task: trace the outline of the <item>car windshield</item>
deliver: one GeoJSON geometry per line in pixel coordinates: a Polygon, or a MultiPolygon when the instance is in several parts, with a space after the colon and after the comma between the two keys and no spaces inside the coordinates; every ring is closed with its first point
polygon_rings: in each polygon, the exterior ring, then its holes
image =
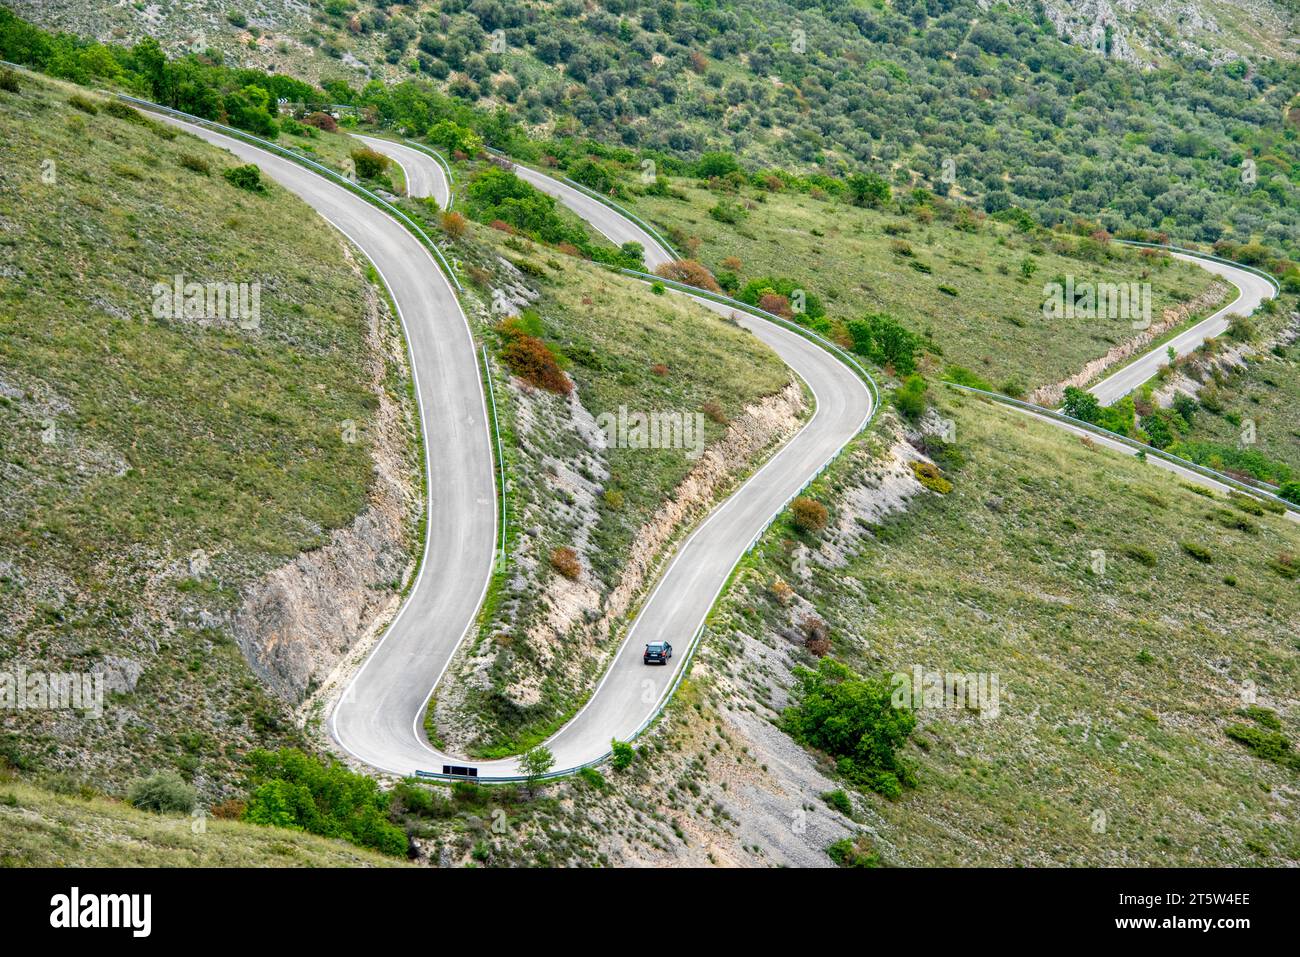
{"type": "Polygon", "coordinates": [[[647,644],[647,650],[654,651],[659,651],[663,649],[664,645],[665,644],[658,642],[647,644]]]}

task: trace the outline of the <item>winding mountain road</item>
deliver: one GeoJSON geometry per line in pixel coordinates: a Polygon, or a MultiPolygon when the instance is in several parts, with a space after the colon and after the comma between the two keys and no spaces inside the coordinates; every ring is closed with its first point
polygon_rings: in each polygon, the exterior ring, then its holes
{"type": "MultiPolygon", "coordinates": [[[[818,407],[808,423],[724,502],[717,506],[681,545],[639,613],[601,682],[580,712],[545,743],[554,754],[556,770],[573,768],[606,755],[612,738],[628,740],[658,713],[685,663],[689,646],[738,560],[772,517],[867,423],[873,403],[864,383],[833,355],[798,334],[745,313],[735,313],[736,320],[774,350],[813,391],[818,407]],[[672,642],[676,654],[667,667],[646,667],[641,660],[643,644],[660,639],[672,642]]],[[[380,768],[408,773],[415,769],[439,771],[442,764],[473,766],[481,777],[517,776],[518,760],[468,761],[434,751],[423,738],[422,719],[429,695],[427,672],[425,693],[402,702],[408,716],[405,726],[373,725],[356,737],[357,729],[335,724],[335,736],[346,749],[380,768]]],[[[615,243],[641,242],[649,268],[672,260],[671,254],[642,229],[602,203],[576,189],[530,169],[516,167],[518,174],[565,204],[615,243]]],[[[410,168],[438,166],[432,158],[387,140],[369,138],[367,144],[400,160],[410,168]]],[[[691,296],[709,309],[730,317],[732,309],[707,299],[691,296]]],[[[363,701],[373,690],[363,686],[348,693],[363,701]]],[[[380,647],[375,656],[389,653],[380,647]]]]}
{"type": "MultiPolygon", "coordinates": [[[[421,572],[399,614],[344,691],[329,718],[330,733],[345,750],[373,768],[405,775],[454,765],[474,767],[481,779],[518,776],[518,760],[472,761],[431,748],[422,729],[426,706],[456,649],[472,627],[491,572],[497,517],[488,423],[473,340],[455,294],[427,250],[398,223],[340,185],[268,151],[204,127],[168,120],[258,166],[273,179],[303,198],[369,256],[391,291],[407,334],[421,412],[429,479],[428,532],[421,572]]],[[[546,743],[555,756],[555,771],[569,770],[607,755],[611,739],[628,740],[657,715],[685,664],[688,648],[739,558],[772,518],[869,421],[873,401],[864,383],[832,354],[792,331],[744,312],[733,318],[772,348],[812,390],[818,407],[809,422],[731,496],[713,510],[676,551],[587,704],[546,743]],[[641,645],[657,638],[672,641],[677,653],[668,667],[650,668],[641,663],[641,645]]],[[[557,198],[615,243],[641,242],[649,269],[671,260],[671,254],[641,228],[601,202],[537,171],[517,166],[518,175],[557,198]]],[[[446,175],[432,157],[391,140],[365,136],[364,142],[401,162],[411,195],[433,194],[445,208],[448,199],[446,175]]],[[[1180,336],[1208,335],[1234,311],[1250,311],[1258,287],[1226,266],[1222,274],[1244,282],[1239,300],[1180,336]]],[[[1109,395],[1156,362],[1150,355],[1093,388],[1109,395]]],[[[692,295],[708,309],[732,316],[730,307],[692,295]]]]}
{"type": "Polygon", "coordinates": [[[417,149],[382,138],[354,134],[355,138],[361,141],[371,148],[386,155],[401,167],[405,178],[407,195],[414,197],[432,196],[443,210],[447,208],[450,195],[450,185],[442,166],[417,149]]]}
{"type": "Polygon", "coordinates": [[[379,271],[395,303],[407,337],[422,422],[429,489],[426,537],[420,574],[400,612],[344,692],[330,716],[330,730],[342,746],[359,759],[381,769],[407,774],[437,761],[437,756],[418,745],[414,717],[473,621],[490,578],[497,522],[496,491],[485,401],[472,335],[455,293],[426,248],[399,223],[342,186],[283,157],[208,128],[162,115],[162,119],[259,166],[268,177],[298,195],[363,251],[379,271]]]}
{"type": "Polygon", "coordinates": [[[1271,284],[1261,276],[1238,267],[1174,251],[1173,258],[1191,262],[1237,286],[1238,295],[1234,301],[1111,375],[1104,378],[1088,389],[1104,405],[1110,405],[1127,395],[1158,373],[1162,367],[1169,364],[1168,349],[1172,347],[1178,356],[1186,355],[1198,348],[1205,340],[1222,334],[1228,327],[1232,315],[1249,316],[1265,300],[1273,297],[1274,290],[1271,284]]]}

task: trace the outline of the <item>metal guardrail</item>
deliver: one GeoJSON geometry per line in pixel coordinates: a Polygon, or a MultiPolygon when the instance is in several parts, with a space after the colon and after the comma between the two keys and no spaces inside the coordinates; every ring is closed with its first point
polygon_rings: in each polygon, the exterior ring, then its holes
{"type": "Polygon", "coordinates": [[[1225,265],[1231,266],[1256,275],[1266,280],[1274,289],[1274,296],[1281,295],[1281,282],[1269,272],[1250,265],[1234,261],[1198,250],[1166,243],[1162,244],[1134,240],[1114,239],[1116,243],[1141,248],[1149,248],[1181,253],[1225,265]]]}
{"type": "Polygon", "coordinates": [[[457,292],[464,291],[451,266],[436,243],[406,214],[376,194],[332,169],[289,149],[236,128],[122,93],[100,90],[100,94],[156,112],[169,115],[243,141],[295,162],[330,179],[364,200],[392,216],[409,229],[430,251],[444,273],[452,283],[457,292]]]}
{"type": "Polygon", "coordinates": [[[436,150],[409,138],[404,138],[404,142],[411,147],[425,153],[433,158],[443,170],[448,182],[448,199],[445,209],[451,210],[454,203],[454,178],[450,164],[442,154],[436,150]]]}
{"type": "Polygon", "coordinates": [[[1276,495],[1264,488],[1246,483],[1231,476],[1121,434],[1106,429],[1093,423],[1075,418],[1058,411],[1013,398],[1002,394],[947,380],[941,380],[947,386],[979,395],[1002,404],[1021,409],[1035,415],[1065,423],[1127,446],[1145,454],[1156,457],[1254,497],[1274,502],[1289,511],[1300,514],[1300,503],[1295,503],[1276,495]]]}
{"type": "Polygon", "coordinates": [[[505,467],[492,379],[492,370],[485,345],[481,345],[481,351],[483,370],[486,381],[494,435],[495,439],[500,489],[500,507],[501,515],[499,537],[500,553],[498,559],[498,571],[504,570],[506,563],[506,547],[507,513],[506,505],[507,489],[505,467]]]}

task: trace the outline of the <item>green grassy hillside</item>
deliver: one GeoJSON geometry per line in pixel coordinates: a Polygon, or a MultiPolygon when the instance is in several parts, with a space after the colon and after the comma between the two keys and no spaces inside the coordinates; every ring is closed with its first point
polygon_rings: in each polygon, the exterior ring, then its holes
{"type": "Polygon", "coordinates": [[[161,815],[140,811],[127,804],[104,797],[58,793],[15,780],[0,779],[0,867],[401,867],[403,860],[358,848],[345,842],[293,831],[213,818],[198,818],[179,814],[161,815]]]}
{"type": "MultiPolygon", "coordinates": [[[[4,494],[0,507],[0,667],[103,672],[111,680],[108,716],[98,722],[63,712],[4,712],[5,753],[23,767],[70,770],[115,784],[154,767],[177,766],[211,790],[221,790],[246,745],[294,740],[285,705],[272,699],[248,669],[232,635],[230,618],[246,585],[294,556],[325,543],[363,509],[374,474],[374,427],[380,387],[400,406],[407,391],[401,368],[387,359],[389,344],[373,342],[365,302],[376,299],[359,264],[347,265],[339,236],[299,200],[269,182],[261,193],[237,187],[222,174],[236,163],[227,154],[78,88],[22,74],[19,93],[0,91],[0,413],[4,494]],[[178,275],[186,282],[261,284],[259,317],[169,318],[157,308],[155,282],[171,287],[178,275]]],[[[412,439],[400,431],[389,440],[399,458],[412,439]]]]}
{"type": "Polygon", "coordinates": [[[716,273],[735,272],[742,286],[755,277],[784,277],[824,301],[828,316],[839,321],[877,312],[889,313],[939,348],[938,365],[958,364],[1001,386],[1010,382],[1025,390],[1060,381],[1134,335],[1130,319],[1044,317],[1044,285],[1072,276],[1077,287],[1087,283],[1150,283],[1153,321],[1203,292],[1212,280],[1202,269],[1164,257],[1148,257],[1116,245],[1038,231],[1025,233],[988,219],[946,218],[924,204],[908,211],[868,209],[792,189],[743,188],[710,190],[683,179],[668,196],[634,195],[634,209],[675,236],[687,251],[698,241],[698,257],[716,273]],[[725,223],[709,213],[723,203],[739,218],[725,223]]]}
{"type": "Polygon", "coordinates": [[[923,670],[998,676],[1001,702],[996,718],[960,710],[924,709],[902,756],[918,781],[895,801],[867,794],[862,822],[875,831],[874,848],[890,862],[917,865],[1294,865],[1300,857],[1291,798],[1296,781],[1294,744],[1284,744],[1269,761],[1229,735],[1274,735],[1293,742],[1299,733],[1300,671],[1294,623],[1300,613],[1300,528],[1281,516],[1187,489],[1173,476],[1003,408],[944,392],[940,412],[954,422],[958,442],[941,453],[951,492],[922,492],[904,512],[876,520],[864,518],[863,503],[880,493],[881,439],[865,439],[810,490],[830,508],[832,533],[800,534],[787,520],[774,526],[719,608],[705,661],[779,711],[788,662],[811,660],[787,640],[799,614],[812,613],[828,622],[832,654],[867,676],[923,670]],[[812,547],[811,581],[802,580],[793,560],[800,541],[812,547]],[[788,582],[802,601],[787,606],[773,596],[776,577],[788,582]]]}

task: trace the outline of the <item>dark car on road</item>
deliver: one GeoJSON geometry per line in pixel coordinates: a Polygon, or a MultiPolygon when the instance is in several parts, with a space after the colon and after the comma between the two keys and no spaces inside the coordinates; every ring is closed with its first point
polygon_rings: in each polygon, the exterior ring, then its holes
{"type": "Polygon", "coordinates": [[[643,660],[645,664],[667,664],[672,655],[672,646],[666,642],[659,641],[646,644],[643,660]]]}

